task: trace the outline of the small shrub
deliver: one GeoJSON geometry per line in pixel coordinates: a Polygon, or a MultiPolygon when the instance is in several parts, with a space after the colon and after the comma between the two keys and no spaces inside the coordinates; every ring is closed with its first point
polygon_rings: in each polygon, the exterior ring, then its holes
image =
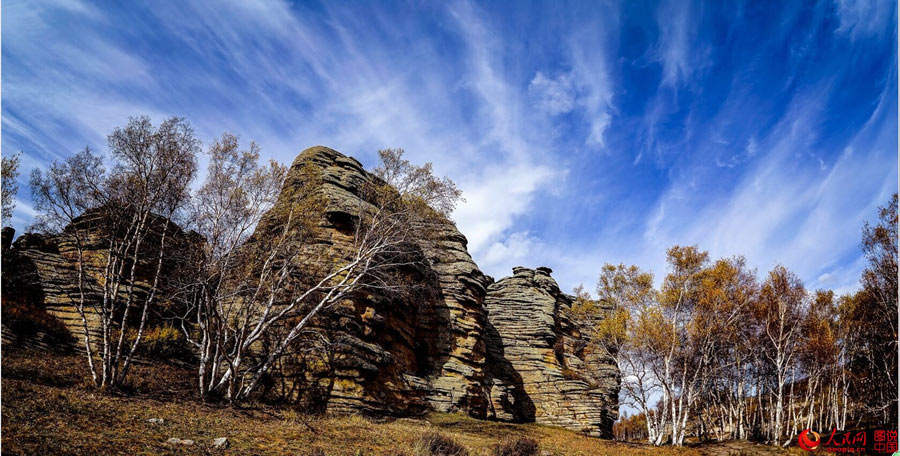
{"type": "Polygon", "coordinates": [[[537,441],[533,439],[524,437],[514,438],[506,439],[495,447],[493,453],[494,456],[537,456],[539,453],[539,445],[537,441]]]}
{"type": "Polygon", "coordinates": [[[573,345],[573,352],[577,358],[578,358],[582,361],[586,360],[587,356],[590,352],[588,345],[590,345],[586,341],[582,340],[577,340],[573,345]]]}
{"type": "Polygon", "coordinates": [[[561,337],[556,340],[553,346],[554,354],[557,361],[561,366],[566,367],[566,361],[565,356],[566,352],[565,347],[565,340],[561,337]]]}
{"type": "Polygon", "coordinates": [[[415,456],[468,456],[469,452],[465,447],[450,437],[436,432],[430,432],[423,435],[416,444],[415,451],[415,456]]]}
{"type": "Polygon", "coordinates": [[[44,308],[28,303],[23,300],[13,300],[4,298],[1,309],[3,323],[15,336],[30,339],[36,338],[40,335],[44,340],[52,346],[63,346],[74,341],[65,324],[56,317],[48,313],[44,308]]]}
{"type": "MultiPolygon", "coordinates": [[[[146,328],[136,351],[137,356],[166,361],[175,359],[185,361],[190,360],[192,356],[192,352],[183,332],[179,329],[169,325],[146,328]]],[[[137,331],[133,329],[129,329],[125,338],[128,344],[131,345],[136,337],[137,331]]]]}
{"type": "Polygon", "coordinates": [[[566,349],[565,340],[561,337],[559,337],[556,341],[553,346],[554,353],[558,355],[556,356],[561,356],[565,354],[566,352],[565,347],[566,349]]]}

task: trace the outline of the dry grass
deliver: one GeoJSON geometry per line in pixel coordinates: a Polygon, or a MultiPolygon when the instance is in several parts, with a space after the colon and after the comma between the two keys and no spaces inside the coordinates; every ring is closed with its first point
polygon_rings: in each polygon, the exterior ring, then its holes
{"type": "Polygon", "coordinates": [[[203,405],[194,400],[192,373],[181,368],[163,365],[137,367],[128,394],[100,394],[91,388],[80,357],[21,350],[4,347],[2,363],[2,454],[17,455],[93,454],[97,455],[216,454],[243,455],[417,455],[416,445],[435,432],[461,445],[473,456],[494,455],[499,444],[523,438],[535,439],[542,454],[576,456],[668,454],[701,454],[695,449],[659,448],[594,439],[560,429],[532,424],[518,425],[482,421],[455,414],[435,414],[423,419],[372,420],[361,417],[310,417],[285,409],[272,408],[236,409],[203,405]],[[165,443],[171,437],[194,440],[196,444],[190,447],[178,447],[165,443]],[[224,450],[212,448],[212,439],[227,436],[230,445],[224,450]],[[150,424],[150,418],[163,418],[164,424],[150,424]]]}
{"type": "Polygon", "coordinates": [[[494,450],[494,456],[539,456],[540,447],[537,441],[533,439],[525,437],[519,437],[517,438],[505,440],[496,446],[494,450]]]}
{"type": "Polygon", "coordinates": [[[416,456],[470,456],[467,448],[452,438],[444,434],[437,432],[427,432],[421,436],[417,442],[413,451],[416,456]]]}

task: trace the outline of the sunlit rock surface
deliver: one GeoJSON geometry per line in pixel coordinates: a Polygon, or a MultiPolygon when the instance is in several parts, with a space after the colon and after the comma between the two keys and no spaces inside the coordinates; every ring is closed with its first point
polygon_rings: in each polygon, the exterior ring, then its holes
{"type": "Polygon", "coordinates": [[[613,359],[601,356],[589,349],[585,335],[589,330],[576,326],[571,317],[572,297],[561,292],[549,268],[531,269],[516,267],[513,276],[504,278],[489,286],[485,300],[489,320],[486,339],[488,344],[487,367],[490,385],[489,394],[491,402],[489,416],[502,420],[518,422],[535,422],[563,427],[601,437],[611,437],[618,407],[619,375],[613,359]]]}

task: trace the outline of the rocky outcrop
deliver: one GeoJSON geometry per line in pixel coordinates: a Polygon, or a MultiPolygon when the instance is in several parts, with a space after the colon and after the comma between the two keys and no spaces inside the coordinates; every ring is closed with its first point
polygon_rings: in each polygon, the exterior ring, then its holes
{"type": "MultiPolygon", "coordinates": [[[[102,269],[108,256],[106,245],[109,237],[99,226],[97,212],[89,212],[74,220],[60,235],[47,235],[35,233],[25,233],[3,250],[3,295],[4,315],[15,308],[18,316],[41,320],[55,327],[55,319],[62,323],[81,346],[85,328],[76,307],[79,296],[77,269],[78,253],[67,234],[78,225],[83,236],[85,270],[84,289],[86,305],[102,301],[102,269]]],[[[149,224],[152,228],[144,244],[149,252],[158,247],[162,229],[168,229],[167,253],[160,284],[164,289],[178,274],[178,264],[188,257],[188,253],[199,240],[192,234],[186,233],[173,223],[167,223],[163,217],[154,217],[149,224]]],[[[137,263],[134,288],[136,298],[133,305],[138,305],[149,291],[155,265],[150,259],[137,263]]],[[[96,312],[90,311],[85,313],[89,333],[99,338],[99,317],[96,312]]],[[[164,299],[157,303],[156,309],[166,308],[168,304],[164,299]]],[[[13,238],[14,232],[5,230],[9,237],[13,238]]],[[[151,315],[151,322],[159,321],[155,315],[151,315]]],[[[126,284],[119,293],[124,296],[126,284]]]]}
{"type": "Polygon", "coordinates": [[[449,221],[437,234],[437,238],[421,246],[437,278],[439,287],[436,301],[422,308],[417,323],[417,334],[419,343],[428,348],[424,368],[432,370],[430,391],[426,399],[436,411],[466,410],[473,416],[486,417],[487,399],[483,386],[485,382],[484,367],[486,348],[484,341],[486,318],[483,302],[487,287],[492,280],[479,270],[466,250],[467,240],[449,221]]]}
{"type": "Polygon", "coordinates": [[[612,425],[617,418],[617,399],[619,388],[619,374],[613,360],[599,355],[589,349],[588,328],[580,328],[573,319],[571,312],[572,297],[561,292],[549,268],[530,269],[519,267],[513,269],[514,276],[504,278],[489,286],[485,301],[488,311],[488,329],[486,335],[488,350],[486,362],[490,397],[489,416],[497,419],[518,422],[534,422],[564,427],[600,437],[612,437],[612,425]]]}
{"type": "MultiPolygon", "coordinates": [[[[322,412],[407,416],[429,411],[462,412],[480,418],[549,424],[608,437],[617,414],[618,373],[612,362],[587,349],[589,332],[571,317],[572,298],[560,291],[548,268],[514,268],[514,275],[496,282],[482,273],[469,255],[466,239],[448,219],[415,246],[418,267],[398,272],[408,286],[401,293],[396,289],[368,289],[355,294],[313,319],[309,333],[281,360],[272,375],[264,380],[264,397],[269,400],[294,403],[322,412]]],[[[301,271],[294,280],[303,280],[302,269],[339,258],[352,250],[354,217],[367,200],[366,189],[383,183],[354,159],[324,146],[307,148],[293,162],[275,206],[264,217],[245,248],[266,249],[290,215],[304,209],[310,190],[321,197],[314,228],[292,238],[301,248],[301,271]]],[[[62,320],[74,335],[81,337],[81,323],[73,304],[78,292],[72,247],[61,238],[26,233],[3,251],[3,302],[20,298],[62,320]]],[[[103,234],[92,233],[87,256],[94,265],[104,263],[103,234]]],[[[198,241],[179,229],[175,231],[183,247],[198,241]]],[[[89,283],[89,299],[99,299],[96,283],[89,283]]],[[[146,287],[145,273],[136,287],[146,287]]],[[[13,234],[4,232],[4,247],[13,234]]],[[[177,267],[166,272],[177,276],[177,267]]]]}
{"type": "MultiPolygon", "coordinates": [[[[466,249],[466,238],[449,221],[430,239],[419,246],[429,268],[412,273],[417,292],[411,295],[390,293],[356,296],[317,318],[314,324],[336,344],[326,359],[302,363],[288,391],[318,391],[313,397],[327,410],[404,415],[424,410],[463,411],[475,416],[520,422],[536,422],[566,427],[597,436],[610,436],[617,413],[618,373],[613,362],[588,351],[587,328],[579,328],[570,313],[572,298],[562,293],[547,268],[516,268],[513,276],[494,283],[477,268],[466,249]],[[326,366],[310,378],[311,366],[326,366]]],[[[293,163],[280,200],[259,229],[282,224],[288,207],[299,204],[305,166],[311,163],[318,169],[326,205],[320,236],[313,244],[327,246],[331,257],[349,249],[350,233],[346,228],[358,210],[359,198],[365,200],[364,187],[381,183],[355,160],[323,146],[306,149],[293,163]]]]}
{"type": "MultiPolygon", "coordinates": [[[[293,357],[279,382],[287,400],[296,400],[327,411],[407,415],[429,410],[462,411],[483,418],[486,408],[483,367],[485,352],[483,337],[485,318],[483,299],[488,281],[466,252],[466,239],[449,220],[430,239],[421,243],[419,257],[428,268],[407,270],[406,282],[414,285],[410,293],[370,292],[353,297],[321,314],[312,324],[327,341],[327,350],[297,350],[304,355],[293,357]]],[[[292,164],[278,201],[260,224],[257,233],[266,233],[274,226],[283,226],[290,208],[302,205],[305,179],[309,179],[307,165],[315,166],[325,202],[324,214],[315,238],[308,243],[319,249],[325,247],[327,257],[339,257],[352,251],[352,222],[359,209],[360,200],[367,205],[365,190],[382,183],[377,177],[365,171],[360,163],[329,148],[318,146],[303,151],[292,164]]],[[[260,234],[260,243],[268,237],[260,234]]]]}
{"type": "MultiPolygon", "coordinates": [[[[31,233],[25,233],[3,252],[3,298],[4,312],[14,309],[25,317],[41,316],[40,320],[48,320],[44,314],[62,323],[79,341],[84,336],[83,327],[75,307],[75,303],[79,292],[75,265],[60,253],[58,240],[54,237],[31,233]]],[[[89,287],[87,291],[87,298],[93,300],[101,298],[95,288],[89,287]]],[[[90,327],[95,328],[99,325],[95,318],[88,321],[90,327]]],[[[8,326],[9,322],[5,321],[3,325],[8,326]]]]}

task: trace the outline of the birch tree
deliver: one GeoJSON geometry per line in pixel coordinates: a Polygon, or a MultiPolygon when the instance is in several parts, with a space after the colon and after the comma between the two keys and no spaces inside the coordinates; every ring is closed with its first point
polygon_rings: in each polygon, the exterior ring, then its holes
{"type": "Polygon", "coordinates": [[[108,172],[103,165],[103,158],[86,148],[81,152],[60,162],[54,162],[45,173],[36,169],[31,176],[31,186],[39,216],[38,226],[57,234],[74,249],[78,291],[76,309],[82,322],[88,367],[95,385],[102,388],[121,386],[124,382],[147,323],[151,308],[160,300],[160,282],[167,255],[172,249],[172,234],[177,229],[171,220],[187,201],[188,187],[196,172],[196,154],[200,144],[186,120],[172,117],[155,128],[148,117],[130,118],[125,127],[115,129],[108,139],[112,167],[108,172]],[[138,293],[139,269],[145,267],[149,272],[146,293],[138,293]],[[99,322],[99,340],[94,340],[89,322],[99,322]],[[101,254],[86,255],[91,250],[101,254]]]}
{"type": "Polygon", "coordinates": [[[794,421],[794,433],[807,428],[823,429],[830,427],[845,428],[839,417],[841,405],[846,403],[847,385],[841,346],[842,332],[834,299],[834,293],[830,291],[818,290],[811,302],[810,308],[802,324],[797,363],[800,371],[805,377],[805,394],[799,404],[788,404],[798,416],[794,421]],[[832,420],[825,422],[818,420],[816,411],[821,402],[828,402],[828,415],[832,420]]]}
{"type": "Polygon", "coordinates": [[[644,335],[657,332],[658,315],[655,311],[657,293],[653,286],[653,275],[634,266],[604,264],[596,288],[598,299],[596,304],[582,288],[575,289],[576,300],[573,306],[573,312],[577,319],[590,321],[594,326],[594,333],[590,339],[590,347],[600,351],[614,359],[622,375],[621,395],[625,402],[639,409],[645,417],[643,421],[650,441],[656,442],[665,434],[663,416],[656,412],[654,400],[660,387],[649,366],[650,359],[649,344],[644,335]],[[612,310],[602,318],[596,318],[603,308],[612,310]]]}
{"type": "Polygon", "coordinates": [[[4,225],[9,226],[15,204],[15,196],[18,190],[17,179],[19,175],[20,153],[16,153],[9,156],[2,157],[2,174],[0,174],[0,187],[2,187],[2,213],[0,213],[4,225]]]}
{"type": "Polygon", "coordinates": [[[887,204],[879,208],[878,220],[874,225],[867,222],[863,228],[862,249],[868,263],[861,278],[862,291],[860,296],[862,315],[857,315],[855,322],[868,338],[869,348],[865,350],[871,363],[872,374],[870,396],[864,400],[868,412],[879,418],[883,422],[896,425],[898,421],[898,390],[900,386],[898,382],[898,318],[898,245],[898,196],[896,192],[887,204]]]}
{"type": "MultiPolygon", "coordinates": [[[[223,364],[233,372],[243,363],[245,348],[258,340],[260,335],[240,331],[233,325],[242,319],[248,327],[254,302],[246,296],[264,292],[271,268],[262,270],[263,277],[253,277],[247,269],[255,258],[249,250],[241,250],[262,217],[274,204],[287,170],[274,161],[260,163],[258,145],[251,143],[248,150],[240,150],[237,136],[225,133],[208,148],[209,162],[205,181],[192,198],[189,210],[191,228],[201,235],[205,241],[194,260],[195,269],[185,282],[182,297],[187,303],[179,320],[188,340],[194,347],[198,358],[197,383],[199,393],[203,401],[224,380],[217,375],[223,364]]],[[[235,394],[237,377],[230,374],[226,380],[230,396],[235,394]]],[[[282,243],[276,243],[269,256],[281,254],[282,243]]],[[[308,214],[297,213],[298,219],[308,214]]]]}
{"type": "MultiPolygon", "coordinates": [[[[744,257],[736,257],[728,259],[720,259],[702,272],[696,293],[696,307],[693,319],[688,328],[689,352],[694,360],[690,365],[693,372],[689,379],[688,389],[699,392],[693,396],[696,400],[700,394],[705,395],[709,404],[723,415],[720,420],[724,429],[726,420],[734,435],[742,439],[746,425],[745,412],[745,378],[748,348],[744,342],[742,327],[747,324],[750,309],[757,296],[758,287],[753,272],[748,270],[744,257]]],[[[682,426],[680,438],[683,442],[685,430],[682,426]]]]}
{"type": "MultiPolygon", "coordinates": [[[[641,420],[630,420],[628,427],[640,422],[651,444],[682,445],[691,426],[701,441],[712,431],[718,440],[731,438],[761,440],[776,445],[788,446],[802,429],[846,429],[850,423],[883,423],[888,429],[897,425],[897,195],[887,205],[879,209],[878,220],[863,227],[862,250],[867,261],[858,292],[836,298],[832,291],[820,290],[809,297],[800,278],[781,265],[766,274],[761,285],[742,257],[719,260],[709,266],[704,252],[694,247],[672,247],[668,252],[669,271],[659,291],[636,306],[628,293],[635,283],[628,267],[605,265],[597,292],[601,300],[633,304],[614,306],[614,313],[596,325],[599,347],[619,350],[615,357],[623,375],[622,399],[639,409],[641,420]]],[[[576,303],[591,299],[578,293],[576,303]]]]}
{"type": "Polygon", "coordinates": [[[771,418],[772,424],[771,444],[785,445],[791,440],[781,441],[784,434],[784,408],[785,384],[796,379],[791,374],[796,355],[802,327],[806,292],[800,279],[785,267],[778,265],[770,272],[762,288],[760,298],[757,302],[757,316],[762,323],[764,348],[763,352],[765,359],[774,372],[775,384],[773,391],[774,398],[773,411],[771,418]]]}

